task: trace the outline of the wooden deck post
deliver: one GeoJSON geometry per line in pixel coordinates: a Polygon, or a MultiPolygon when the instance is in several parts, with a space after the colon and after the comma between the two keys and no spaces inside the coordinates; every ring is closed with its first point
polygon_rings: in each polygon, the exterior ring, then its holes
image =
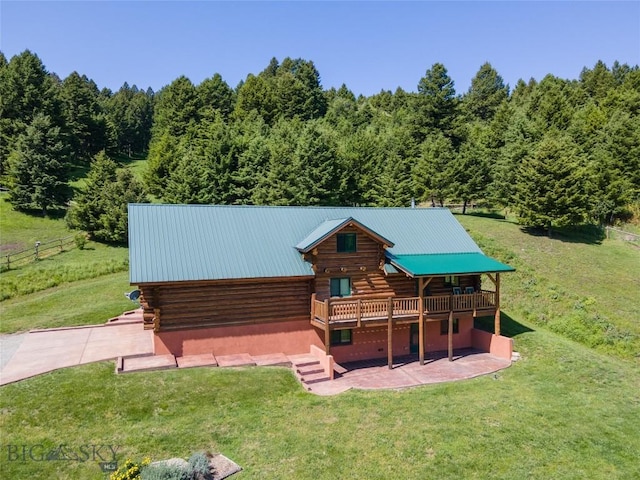
{"type": "Polygon", "coordinates": [[[315,309],[316,297],[316,293],[312,293],[311,298],[311,310],[310,308],[311,320],[313,321],[315,318],[315,309]]]}
{"type": "Polygon", "coordinates": [[[388,368],[391,369],[393,368],[393,361],[392,344],[393,312],[393,298],[389,296],[388,303],[388,368]]]}
{"type": "Polygon", "coordinates": [[[357,328],[360,328],[361,326],[361,316],[362,308],[361,310],[362,304],[362,299],[358,298],[357,303],[357,328]]]}
{"type": "Polygon", "coordinates": [[[154,309],[153,326],[154,324],[153,329],[155,333],[159,332],[160,330],[160,311],[159,307],[154,309]]]}
{"type": "Polygon", "coordinates": [[[453,312],[451,309],[449,313],[448,326],[448,357],[450,362],[453,361],[453,312]]]}
{"type": "Polygon", "coordinates": [[[500,314],[500,274],[496,272],[495,293],[495,312],[494,329],[495,335],[501,335],[500,314]]]}
{"type": "Polygon", "coordinates": [[[423,277],[419,277],[418,281],[419,291],[418,317],[419,325],[419,364],[424,366],[424,281],[423,277]]]}
{"type": "Polygon", "coordinates": [[[331,340],[330,331],[330,303],[328,299],[324,300],[326,316],[325,323],[325,351],[326,355],[330,355],[330,338],[331,340]]]}

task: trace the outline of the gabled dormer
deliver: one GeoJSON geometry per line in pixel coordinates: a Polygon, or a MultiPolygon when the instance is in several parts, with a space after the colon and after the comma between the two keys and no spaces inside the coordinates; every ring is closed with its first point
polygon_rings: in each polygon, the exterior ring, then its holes
{"type": "Polygon", "coordinates": [[[386,249],[393,247],[394,243],[352,217],[324,221],[295,246],[303,256],[304,260],[310,263],[316,274],[346,273],[363,272],[384,268],[386,249]]]}

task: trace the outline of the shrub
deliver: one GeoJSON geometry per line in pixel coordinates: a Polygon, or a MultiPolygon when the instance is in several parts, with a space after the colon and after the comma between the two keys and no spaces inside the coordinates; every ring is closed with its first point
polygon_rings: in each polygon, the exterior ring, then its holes
{"type": "Polygon", "coordinates": [[[209,459],[204,452],[197,452],[190,457],[188,461],[190,473],[190,480],[212,480],[213,476],[212,476],[209,464],[209,459]]]}
{"type": "Polygon", "coordinates": [[[84,250],[85,247],[87,242],[87,237],[85,233],[79,233],[75,235],[74,240],[76,247],[80,250],[84,250]]]}
{"type": "Polygon", "coordinates": [[[189,472],[188,468],[178,464],[168,463],[161,463],[150,465],[144,468],[141,473],[140,480],[190,480],[189,472]]]}
{"type": "Polygon", "coordinates": [[[110,474],[109,479],[112,480],[140,480],[140,476],[141,472],[150,462],[150,458],[147,457],[139,463],[134,462],[130,459],[126,460],[123,466],[119,467],[116,471],[110,474]]]}

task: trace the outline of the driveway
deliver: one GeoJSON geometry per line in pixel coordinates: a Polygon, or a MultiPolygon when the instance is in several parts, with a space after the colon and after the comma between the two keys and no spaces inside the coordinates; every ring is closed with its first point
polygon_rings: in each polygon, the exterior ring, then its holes
{"type": "Polygon", "coordinates": [[[36,330],[22,334],[0,336],[0,347],[2,351],[2,361],[0,373],[0,386],[61,368],[94,362],[114,359],[121,356],[144,355],[153,355],[153,334],[151,330],[144,330],[141,322],[129,322],[120,324],[116,322],[101,325],[45,330],[36,330]]]}

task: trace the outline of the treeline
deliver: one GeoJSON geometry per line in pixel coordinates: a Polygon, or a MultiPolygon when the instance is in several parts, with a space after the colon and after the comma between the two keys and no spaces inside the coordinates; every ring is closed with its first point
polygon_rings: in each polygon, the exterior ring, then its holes
{"type": "MultiPolygon", "coordinates": [[[[3,177],[17,208],[42,207],[38,195],[19,195],[22,179],[37,173],[24,166],[37,156],[34,137],[47,144],[49,154],[37,168],[84,163],[103,150],[109,155],[130,155],[148,149],[148,167],[143,177],[146,191],[164,202],[181,203],[408,206],[412,198],[438,205],[451,201],[465,205],[480,200],[512,209],[526,225],[543,228],[588,222],[609,223],[629,217],[631,208],[640,201],[640,68],[616,63],[610,68],[601,62],[582,71],[578,80],[570,81],[548,75],[540,81],[519,81],[512,91],[488,62],[480,67],[468,91],[459,95],[444,65],[435,63],[417,83],[417,92],[383,91],[370,97],[356,96],[345,86],[324,90],[314,63],[300,59],[272,60],[260,74],[250,75],[234,89],[217,74],[197,85],[182,75],[156,94],[124,86],[117,93],[99,89],[91,80],[74,73],[62,81],[47,72],[38,57],[26,51],[9,62],[0,57],[0,100],[3,177]]],[[[51,206],[65,199],[51,196],[51,206]]]]}

